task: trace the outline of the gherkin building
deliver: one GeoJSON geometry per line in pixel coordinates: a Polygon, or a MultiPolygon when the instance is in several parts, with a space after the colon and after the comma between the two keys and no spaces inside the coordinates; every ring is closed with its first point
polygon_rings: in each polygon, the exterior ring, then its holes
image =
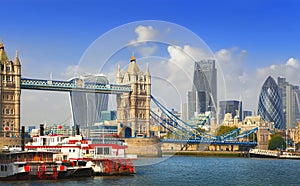
{"type": "Polygon", "coordinates": [[[258,115],[260,115],[265,121],[272,122],[274,123],[274,127],[278,129],[284,129],[285,127],[283,114],[282,103],[281,98],[279,92],[279,88],[274,79],[270,76],[269,76],[264,83],[261,89],[260,96],[259,94],[258,109],[258,115]]]}

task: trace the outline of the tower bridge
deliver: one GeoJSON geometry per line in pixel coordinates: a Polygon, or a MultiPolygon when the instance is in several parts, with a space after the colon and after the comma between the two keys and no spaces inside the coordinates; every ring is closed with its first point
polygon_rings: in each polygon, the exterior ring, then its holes
{"type": "MultiPolygon", "coordinates": [[[[2,131],[5,137],[12,137],[12,134],[20,132],[20,99],[21,89],[56,91],[70,92],[72,91],[109,94],[116,94],[117,106],[118,132],[121,137],[140,138],[151,138],[150,127],[150,120],[155,121],[157,125],[161,126],[176,135],[180,135],[182,139],[163,139],[159,142],[166,143],[207,144],[226,145],[247,145],[252,147],[257,145],[257,142],[239,141],[256,132],[260,129],[256,128],[250,129],[240,134],[238,130],[222,136],[213,136],[204,132],[195,130],[194,127],[183,121],[161,104],[151,95],[151,77],[148,65],[146,67],[145,74],[139,67],[133,54],[127,70],[122,74],[119,64],[116,79],[116,84],[107,84],[86,82],[82,79],[78,78],[68,81],[26,78],[21,77],[21,64],[17,53],[14,61],[10,61],[7,56],[4,49],[4,45],[0,42],[0,60],[1,64],[0,83],[0,89],[1,93],[0,102],[0,109],[2,112],[0,119],[0,131],[2,131]],[[150,110],[150,105],[151,99],[163,113],[163,116],[159,116],[150,110]]],[[[149,151],[148,146],[144,148],[140,146],[140,151],[149,151]]],[[[155,143],[158,141],[154,140],[150,143],[155,143]]]]}

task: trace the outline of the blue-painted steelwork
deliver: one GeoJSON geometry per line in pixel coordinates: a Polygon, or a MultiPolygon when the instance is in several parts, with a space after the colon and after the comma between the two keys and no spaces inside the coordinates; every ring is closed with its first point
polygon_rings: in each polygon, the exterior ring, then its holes
{"type": "Polygon", "coordinates": [[[179,138],[180,139],[162,139],[161,142],[168,143],[176,143],[195,144],[199,143],[204,144],[227,145],[240,145],[253,147],[257,145],[257,142],[245,141],[241,141],[241,139],[248,137],[257,131],[258,127],[246,131],[240,134],[240,127],[234,130],[219,136],[213,136],[205,132],[197,130],[196,128],[189,124],[183,121],[175,115],[152,96],[150,97],[155,104],[162,112],[163,116],[159,116],[151,110],[150,117],[158,124],[166,129],[179,138]]]}
{"type": "Polygon", "coordinates": [[[257,142],[248,142],[232,141],[210,141],[189,139],[190,140],[173,139],[161,139],[161,142],[166,143],[175,143],[192,144],[204,144],[221,145],[238,145],[249,146],[253,146],[253,147],[257,145],[257,142]]]}
{"type": "Polygon", "coordinates": [[[39,79],[21,78],[21,89],[45,90],[54,91],[58,91],[67,92],[76,91],[89,92],[96,93],[115,94],[119,94],[123,93],[130,92],[132,91],[130,85],[125,85],[107,84],[89,83],[85,82],[81,79],[77,78],[70,81],[66,81],[48,80],[39,79]]]}

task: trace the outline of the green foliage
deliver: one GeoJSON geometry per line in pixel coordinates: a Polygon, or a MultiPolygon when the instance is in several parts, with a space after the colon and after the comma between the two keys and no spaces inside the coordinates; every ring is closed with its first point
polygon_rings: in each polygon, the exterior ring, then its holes
{"type": "Polygon", "coordinates": [[[166,139],[167,137],[168,139],[171,138],[172,134],[171,130],[170,132],[169,130],[166,135],[166,139]]]}
{"type": "Polygon", "coordinates": [[[279,148],[280,149],[285,149],[286,147],[286,143],[282,136],[278,133],[277,133],[273,135],[272,134],[270,141],[269,139],[268,148],[270,150],[274,150],[279,148]]]}
{"type": "Polygon", "coordinates": [[[299,150],[300,148],[300,143],[299,141],[296,145],[296,150],[299,150]]]}
{"type": "Polygon", "coordinates": [[[231,126],[233,127],[227,126],[220,126],[217,130],[217,134],[216,135],[218,136],[226,133],[237,129],[239,127],[235,126],[231,126]]]}
{"type": "Polygon", "coordinates": [[[253,133],[249,135],[249,141],[252,141],[257,142],[257,137],[256,133],[253,133]]]}

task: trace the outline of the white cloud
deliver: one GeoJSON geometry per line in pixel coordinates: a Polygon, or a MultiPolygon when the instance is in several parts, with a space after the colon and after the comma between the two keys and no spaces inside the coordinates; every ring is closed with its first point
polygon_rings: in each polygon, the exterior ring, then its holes
{"type": "Polygon", "coordinates": [[[256,70],[256,74],[258,77],[259,78],[265,78],[270,75],[274,78],[276,79],[277,77],[282,76],[284,77],[292,84],[298,85],[299,84],[298,80],[300,79],[300,74],[299,72],[300,68],[298,60],[294,58],[288,58],[287,61],[281,64],[273,64],[267,67],[259,68],[256,70]]]}
{"type": "Polygon", "coordinates": [[[64,79],[68,79],[81,76],[82,75],[86,75],[92,72],[96,73],[98,72],[94,70],[96,69],[90,69],[90,70],[86,68],[86,66],[83,67],[83,64],[81,67],[80,64],[78,65],[73,65],[67,66],[65,71],[61,73],[61,75],[64,79]]]}
{"type": "Polygon", "coordinates": [[[149,45],[140,45],[137,52],[143,57],[147,56],[151,56],[152,55],[156,52],[158,48],[157,45],[153,44],[149,45]]]}
{"type": "Polygon", "coordinates": [[[140,25],[135,28],[136,38],[136,39],[130,41],[129,44],[132,46],[134,46],[138,53],[142,56],[148,56],[152,55],[156,52],[158,48],[155,43],[149,43],[151,42],[158,41],[160,36],[159,31],[150,26],[149,26],[140,25]]]}
{"type": "Polygon", "coordinates": [[[136,27],[135,32],[137,35],[137,36],[136,40],[132,40],[132,43],[139,42],[144,42],[153,40],[157,39],[159,35],[159,31],[155,29],[151,26],[146,26],[140,25],[136,27]]]}
{"type": "Polygon", "coordinates": [[[289,58],[286,63],[287,66],[290,66],[298,69],[299,68],[299,64],[298,60],[297,60],[294,58],[289,58]]]}

